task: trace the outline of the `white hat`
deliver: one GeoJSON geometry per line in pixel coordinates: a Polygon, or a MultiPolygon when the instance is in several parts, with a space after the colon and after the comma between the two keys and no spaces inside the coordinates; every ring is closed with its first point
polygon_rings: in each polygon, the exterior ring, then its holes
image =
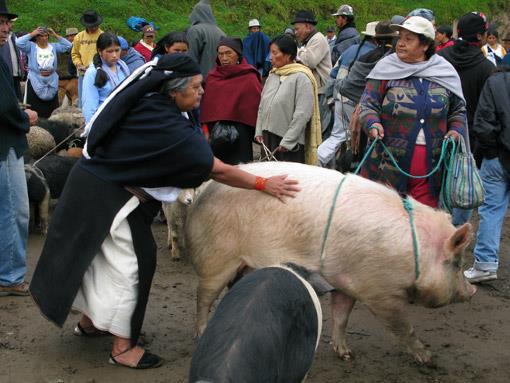
{"type": "Polygon", "coordinates": [[[248,26],[249,28],[254,27],[260,27],[260,22],[256,19],[253,19],[249,20],[248,26]]]}
{"type": "Polygon", "coordinates": [[[367,30],[360,32],[363,34],[367,36],[374,37],[376,36],[376,27],[379,22],[380,21],[376,21],[367,23],[365,30],[366,29],[367,30]]]}
{"type": "Polygon", "coordinates": [[[406,29],[407,30],[417,34],[421,34],[430,39],[434,41],[435,35],[435,30],[433,24],[428,20],[423,17],[419,16],[412,16],[404,20],[402,24],[391,24],[391,28],[394,30],[406,29]]]}

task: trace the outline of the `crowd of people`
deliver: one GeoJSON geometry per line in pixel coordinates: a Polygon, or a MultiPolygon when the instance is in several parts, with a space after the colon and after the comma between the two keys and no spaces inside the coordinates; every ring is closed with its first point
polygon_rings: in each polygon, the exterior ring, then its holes
{"type": "MultiPolygon", "coordinates": [[[[114,335],[110,363],[136,368],[149,368],[161,365],[161,358],[137,346],[155,267],[156,252],[149,226],[161,203],[175,201],[180,188],[196,187],[209,178],[236,187],[259,190],[280,199],[298,194],[299,186],[284,175],[264,179],[245,172],[234,165],[254,161],[253,144],[258,144],[267,158],[335,168],[337,155],[349,145],[359,157],[374,138],[383,141],[400,167],[389,161],[383,147],[376,147],[361,167],[361,176],[386,184],[430,207],[439,208],[442,171],[425,178],[409,178],[402,171],[418,177],[429,173],[438,162],[444,138],[464,139],[477,159],[486,193],[485,202],[479,210],[480,222],[474,254],[475,262],[464,274],[472,283],[496,279],[501,231],[508,204],[510,175],[510,37],[508,33],[500,45],[498,32],[482,12],[469,12],[459,18],[455,33],[449,25],[436,26],[433,10],[417,9],[406,15],[368,23],[364,31],[358,34],[354,7],[343,3],[332,15],[338,28],[329,27],[324,35],[317,28],[318,20],[313,12],[300,9],[289,22],[293,26],[271,39],[263,32],[259,19],[248,20],[248,34],[244,39],[227,35],[219,28],[208,0],[200,0],[189,15],[190,25],[186,31],[171,31],[158,40],[156,28],[150,24],[143,26],[141,39],[132,45],[123,37],[101,29],[103,18],[96,10],[85,11],[79,20],[85,29],[67,28],[63,38],[50,27],[38,26],[31,32],[17,37],[12,29],[17,15],[8,11],[4,0],[0,0],[0,79],[2,87],[0,117],[0,295],[31,295],[46,318],[62,326],[72,307],[83,314],[73,333],[82,336],[114,335]],[[38,118],[48,118],[64,98],[80,107],[86,122],[84,155],[71,173],[53,217],[44,248],[30,285],[25,281],[28,228],[28,201],[22,156],[27,147],[25,135],[38,118]]],[[[470,211],[453,210],[453,223],[459,225],[470,219],[470,211]]]]}

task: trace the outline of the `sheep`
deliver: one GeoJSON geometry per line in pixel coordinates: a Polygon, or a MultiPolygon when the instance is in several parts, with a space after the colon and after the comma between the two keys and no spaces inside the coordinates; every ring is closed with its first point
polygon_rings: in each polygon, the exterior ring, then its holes
{"type": "Polygon", "coordinates": [[[54,137],[45,129],[41,127],[37,126],[32,126],[26,136],[28,144],[28,153],[31,159],[36,160],[40,158],[50,151],[55,148],[56,144],[54,137]]]}
{"type": "Polygon", "coordinates": [[[80,109],[76,107],[72,106],[66,106],[64,107],[60,107],[54,110],[49,118],[50,121],[58,121],[70,125],[74,129],[82,129],[85,124],[85,120],[83,115],[80,109]]]}

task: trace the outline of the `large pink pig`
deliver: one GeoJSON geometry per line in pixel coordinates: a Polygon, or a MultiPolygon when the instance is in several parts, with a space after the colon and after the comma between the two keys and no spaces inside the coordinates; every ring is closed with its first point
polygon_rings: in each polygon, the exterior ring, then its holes
{"type": "Polygon", "coordinates": [[[336,171],[294,163],[272,163],[243,164],[242,168],[260,176],[283,174],[298,180],[302,190],[295,199],[289,198],[286,203],[257,191],[238,189],[212,182],[204,189],[189,211],[186,227],[186,244],[193,264],[200,278],[197,305],[197,330],[200,335],[205,328],[211,305],[243,264],[256,269],[290,261],[315,271],[320,270],[325,278],[336,290],[332,296],[333,333],[332,340],[334,348],[342,359],[351,359],[351,352],[344,339],[348,318],[356,300],[366,304],[374,314],[382,320],[419,363],[429,363],[431,355],[414,333],[413,328],[406,318],[404,307],[411,300],[427,307],[435,307],[468,300],[477,290],[463,278],[461,267],[462,255],[471,238],[471,227],[468,223],[456,230],[447,214],[411,200],[414,225],[410,224],[410,216],[398,194],[387,187],[354,175],[343,175],[336,171]],[[326,241],[322,261],[321,254],[325,231],[337,186],[346,177],[338,195],[326,241]],[[413,249],[413,230],[415,230],[419,250],[416,255],[413,249]]]}

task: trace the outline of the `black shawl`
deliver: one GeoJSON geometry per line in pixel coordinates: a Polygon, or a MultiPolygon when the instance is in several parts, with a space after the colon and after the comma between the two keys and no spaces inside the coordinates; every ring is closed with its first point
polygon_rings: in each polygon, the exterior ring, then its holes
{"type": "Polygon", "coordinates": [[[81,159],[80,166],[103,179],[115,182],[125,186],[153,187],[174,186],[183,188],[196,187],[208,178],[212,168],[214,156],[200,129],[184,116],[169,97],[158,94],[152,94],[142,98],[123,120],[119,122],[116,128],[106,133],[100,142],[100,146],[88,146],[93,142],[95,127],[91,131],[87,144],[92,159],[81,159]]]}

